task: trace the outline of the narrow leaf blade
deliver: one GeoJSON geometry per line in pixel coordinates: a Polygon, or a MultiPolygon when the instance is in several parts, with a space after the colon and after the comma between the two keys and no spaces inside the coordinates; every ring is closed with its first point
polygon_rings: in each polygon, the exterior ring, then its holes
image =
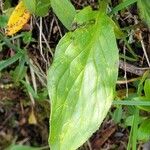
{"type": "Polygon", "coordinates": [[[150,79],[146,79],[144,86],[144,88],[145,96],[150,99],[150,79]]]}
{"type": "Polygon", "coordinates": [[[124,1],[118,5],[114,8],[113,9],[111,13],[112,14],[114,14],[121,10],[125,9],[126,8],[130,5],[138,1],[139,0],[126,0],[124,1]]]}
{"type": "Polygon", "coordinates": [[[150,28],[150,2],[149,4],[150,1],[148,0],[138,0],[138,4],[137,2],[138,6],[138,7],[140,11],[140,15],[141,19],[143,19],[150,28]]]}
{"type": "Polygon", "coordinates": [[[20,58],[21,58],[23,54],[22,53],[18,53],[13,56],[5,60],[0,61],[0,71],[7,67],[8,66],[15,62],[20,58]]]}

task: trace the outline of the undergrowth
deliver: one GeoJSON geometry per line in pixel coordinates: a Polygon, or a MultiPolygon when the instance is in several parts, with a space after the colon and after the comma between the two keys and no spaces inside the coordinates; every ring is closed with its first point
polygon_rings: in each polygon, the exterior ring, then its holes
{"type": "Polygon", "coordinates": [[[119,149],[136,150],[144,147],[150,138],[150,119],[149,115],[150,107],[150,75],[149,71],[150,65],[149,41],[150,13],[150,5],[148,0],[131,0],[121,1],[113,0],[85,1],[75,0],[69,1],[51,0],[26,0],[16,1],[6,0],[0,2],[0,86],[0,138],[2,139],[0,143],[0,149],[20,150],[25,149],[49,149],[50,146],[52,150],[70,150],[81,149],[85,150],[112,149],[119,149]]]}

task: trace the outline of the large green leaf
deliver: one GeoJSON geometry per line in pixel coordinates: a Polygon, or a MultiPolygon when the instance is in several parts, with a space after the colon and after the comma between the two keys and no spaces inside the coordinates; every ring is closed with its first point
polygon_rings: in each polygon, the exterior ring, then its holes
{"type": "Polygon", "coordinates": [[[138,0],[138,5],[140,12],[140,17],[146,22],[149,27],[150,27],[150,1],[148,0],[138,0]]]}
{"type": "Polygon", "coordinates": [[[102,14],[98,14],[95,23],[85,27],[76,30],[65,35],[60,41],[56,49],[54,61],[48,72],[48,89],[50,97],[51,103],[50,135],[49,142],[52,150],[75,150],[85,142],[99,127],[106,115],[111,105],[113,99],[115,87],[116,82],[118,73],[118,49],[116,43],[113,27],[110,22],[110,19],[106,15],[102,14]]]}
{"type": "Polygon", "coordinates": [[[76,11],[74,7],[71,3],[70,0],[63,0],[63,3],[62,0],[51,0],[51,7],[52,7],[54,12],[65,27],[69,30],[71,29],[72,23],[76,13],[76,11]]]}
{"type": "Polygon", "coordinates": [[[23,0],[24,3],[28,10],[32,13],[38,16],[45,16],[47,14],[50,7],[50,0],[23,0]]]}

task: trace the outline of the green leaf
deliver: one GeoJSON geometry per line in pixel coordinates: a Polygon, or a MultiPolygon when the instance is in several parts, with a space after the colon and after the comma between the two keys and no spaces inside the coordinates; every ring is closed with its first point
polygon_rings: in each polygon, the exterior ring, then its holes
{"type": "Polygon", "coordinates": [[[4,60],[0,61],[0,71],[5,68],[7,67],[18,60],[18,59],[22,57],[24,55],[22,53],[18,53],[8,59],[6,60],[4,60]]]}
{"type": "MultiPolygon", "coordinates": [[[[86,7],[80,11],[76,14],[73,22],[73,26],[77,25],[77,27],[82,27],[86,25],[89,25],[95,23],[97,15],[98,15],[99,11],[93,11],[91,7],[89,6],[87,7],[86,7]]],[[[115,34],[117,38],[124,38],[125,36],[123,32],[121,31],[120,27],[118,27],[116,23],[111,19],[109,17],[109,20],[114,29],[115,34]]]]}
{"type": "Polygon", "coordinates": [[[147,141],[150,139],[150,119],[147,119],[143,121],[138,130],[138,140],[147,141]]]}
{"type": "Polygon", "coordinates": [[[74,7],[71,3],[70,0],[63,0],[63,3],[62,0],[51,0],[51,7],[52,7],[54,12],[65,27],[69,30],[71,29],[72,25],[72,23],[76,14],[76,11],[74,7]]]}
{"type": "Polygon", "coordinates": [[[27,8],[31,13],[36,15],[39,16],[45,16],[47,14],[50,7],[50,0],[23,0],[24,3],[27,8]]]}
{"type": "Polygon", "coordinates": [[[28,43],[32,42],[36,40],[32,37],[32,33],[30,32],[22,32],[23,38],[23,42],[26,44],[30,44],[28,43]]]}
{"type": "Polygon", "coordinates": [[[130,115],[132,116],[128,116],[125,120],[125,123],[123,123],[127,126],[132,126],[133,123],[134,115],[130,115]]]}
{"type": "Polygon", "coordinates": [[[2,28],[6,27],[8,21],[8,17],[5,15],[1,15],[0,18],[0,28],[2,28]]]}
{"type": "Polygon", "coordinates": [[[86,7],[80,11],[76,14],[73,22],[78,24],[81,25],[89,22],[90,21],[95,21],[96,18],[98,14],[98,11],[93,11],[91,7],[89,6],[87,7],[86,7]]]}
{"type": "Polygon", "coordinates": [[[137,141],[137,135],[139,120],[139,110],[136,106],[133,114],[133,118],[131,126],[131,129],[128,142],[127,149],[128,150],[133,149],[131,150],[136,150],[137,148],[136,149],[137,141]]]}
{"type": "Polygon", "coordinates": [[[35,15],[40,16],[45,16],[47,14],[50,7],[50,0],[37,0],[37,4],[36,2],[37,6],[36,4],[36,10],[35,15]]]}
{"type": "Polygon", "coordinates": [[[146,79],[145,81],[144,88],[145,96],[150,99],[150,79],[146,79]]]}
{"type": "Polygon", "coordinates": [[[122,31],[120,27],[111,19],[109,19],[111,24],[114,28],[114,31],[117,39],[125,39],[125,35],[122,31]]]}
{"type": "Polygon", "coordinates": [[[117,108],[116,109],[113,114],[113,117],[112,117],[115,122],[115,123],[119,123],[122,118],[123,111],[121,106],[120,106],[117,108]]]}
{"type": "MultiPolygon", "coordinates": [[[[10,39],[6,37],[2,33],[0,33],[0,40],[2,40],[9,48],[13,49],[14,51],[17,52],[18,54],[16,54],[15,56],[13,56],[13,58],[16,58],[17,56],[16,55],[20,55],[21,56],[22,55],[22,56],[25,55],[25,53],[24,50],[20,49],[20,48],[18,48],[15,44],[13,44],[10,42],[10,39]]],[[[1,68],[1,67],[0,67],[1,68]]],[[[0,70],[1,70],[1,69],[0,70]]]]}
{"type": "Polygon", "coordinates": [[[25,58],[23,57],[22,56],[21,60],[20,60],[18,65],[12,73],[12,77],[14,82],[16,83],[20,81],[25,77],[27,69],[27,67],[25,67],[25,58]]]}
{"type": "Polygon", "coordinates": [[[39,98],[37,94],[34,90],[30,84],[22,80],[21,82],[25,87],[27,90],[29,94],[30,92],[32,96],[36,99],[38,99],[39,98]]]}
{"type": "Polygon", "coordinates": [[[143,85],[143,84],[149,75],[150,72],[148,71],[150,70],[146,71],[143,75],[141,80],[140,81],[139,86],[138,84],[138,89],[137,93],[140,97],[142,95],[143,85]]]}
{"type": "Polygon", "coordinates": [[[126,8],[130,5],[138,1],[139,0],[124,0],[123,2],[118,5],[114,8],[113,9],[111,13],[112,14],[114,14],[121,10],[125,9],[126,8]]]}
{"type": "Polygon", "coordinates": [[[48,89],[50,97],[51,103],[50,133],[49,142],[52,150],[75,150],[85,142],[99,127],[106,115],[111,105],[114,95],[115,85],[117,80],[118,72],[118,50],[117,46],[114,32],[113,27],[109,24],[109,20],[107,16],[103,14],[98,14],[95,24],[91,25],[86,28],[80,28],[76,30],[65,35],[60,41],[56,49],[54,61],[48,72],[48,89]]]}
{"type": "Polygon", "coordinates": [[[143,100],[143,97],[136,97],[132,100],[117,100],[113,101],[113,104],[116,105],[121,105],[134,106],[139,106],[137,105],[144,106],[150,106],[150,99],[146,99],[144,98],[143,100]]]}
{"type": "Polygon", "coordinates": [[[33,1],[29,0],[23,0],[24,3],[27,8],[30,12],[34,14],[36,11],[36,7],[37,3],[36,5],[36,0],[31,0],[33,1]]]}
{"type": "Polygon", "coordinates": [[[142,19],[146,22],[149,27],[150,27],[150,1],[148,0],[138,0],[138,7],[140,11],[140,15],[141,19],[142,19]]]}
{"type": "Polygon", "coordinates": [[[150,112],[150,98],[144,97],[135,97],[134,99],[135,101],[139,101],[139,100],[144,103],[145,103],[149,104],[147,105],[143,106],[145,105],[141,106],[143,105],[138,105],[139,108],[146,111],[150,112]]]}

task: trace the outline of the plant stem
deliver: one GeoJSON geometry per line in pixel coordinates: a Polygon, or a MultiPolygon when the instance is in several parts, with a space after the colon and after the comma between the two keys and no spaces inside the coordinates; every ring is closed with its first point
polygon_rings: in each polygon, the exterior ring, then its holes
{"type": "Polygon", "coordinates": [[[101,12],[106,13],[107,8],[108,0],[99,0],[99,4],[100,12],[103,13],[101,12]]]}

